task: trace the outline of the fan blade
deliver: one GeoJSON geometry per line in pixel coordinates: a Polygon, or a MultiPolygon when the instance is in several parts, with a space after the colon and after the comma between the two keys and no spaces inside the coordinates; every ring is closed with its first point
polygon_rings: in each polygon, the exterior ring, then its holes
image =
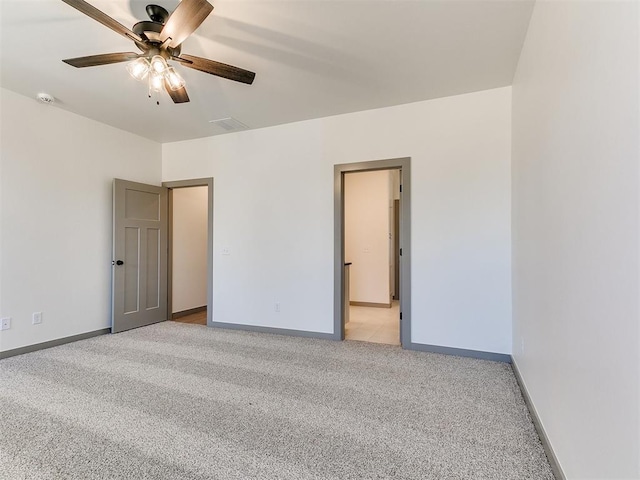
{"type": "Polygon", "coordinates": [[[142,38],[129,29],[95,7],[83,0],[61,0],[65,3],[106,26],[107,27],[129,39],[138,42],[142,42],[142,38]]]}
{"type": "Polygon", "coordinates": [[[184,66],[217,76],[247,84],[252,84],[256,73],[226,64],[203,58],[185,54],[180,57],[171,57],[174,59],[181,62],[184,66]]]}
{"type": "Polygon", "coordinates": [[[165,80],[165,88],[167,92],[171,97],[174,103],[185,103],[190,101],[185,86],[175,91],[170,88],[168,81],[165,80]]]}
{"type": "Polygon", "coordinates": [[[163,42],[170,38],[169,46],[174,48],[179,45],[194,32],[211,12],[214,7],[205,0],[182,0],[166,22],[160,34],[160,40],[163,42]]]}
{"type": "Polygon", "coordinates": [[[104,65],[132,60],[137,58],[141,55],[131,52],[125,52],[121,53],[114,53],[95,55],[62,60],[66,63],[74,67],[79,68],[104,65]]]}

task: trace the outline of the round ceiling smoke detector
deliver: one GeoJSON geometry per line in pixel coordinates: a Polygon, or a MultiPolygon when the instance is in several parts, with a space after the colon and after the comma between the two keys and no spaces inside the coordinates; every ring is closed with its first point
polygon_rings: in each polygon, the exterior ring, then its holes
{"type": "Polygon", "coordinates": [[[39,101],[45,104],[52,104],[55,102],[55,98],[52,96],[46,93],[38,93],[36,97],[39,101]]]}

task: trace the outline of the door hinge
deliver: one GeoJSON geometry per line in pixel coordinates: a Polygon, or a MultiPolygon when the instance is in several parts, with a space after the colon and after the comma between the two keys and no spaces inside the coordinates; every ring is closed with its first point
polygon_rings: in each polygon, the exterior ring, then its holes
{"type": "Polygon", "coordinates": [[[402,320],[402,312],[400,312],[400,320],[402,320]]]}
{"type": "Polygon", "coordinates": [[[400,189],[400,193],[402,193],[403,189],[403,187],[401,183],[399,187],[400,189]]]}
{"type": "Polygon", "coordinates": [[[399,254],[401,257],[403,253],[402,252],[402,248],[400,248],[399,254]]]}

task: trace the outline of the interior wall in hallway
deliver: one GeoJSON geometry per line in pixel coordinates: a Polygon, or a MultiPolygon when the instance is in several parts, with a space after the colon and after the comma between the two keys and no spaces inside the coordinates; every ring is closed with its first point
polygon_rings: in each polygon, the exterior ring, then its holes
{"type": "Polygon", "coordinates": [[[172,190],[173,225],[172,246],[172,307],[173,313],[206,306],[207,302],[207,237],[208,215],[208,187],[204,186],[177,188],[172,190]]]}
{"type": "Polygon", "coordinates": [[[389,210],[389,205],[392,195],[391,188],[391,172],[387,170],[351,173],[344,175],[344,211],[345,233],[345,261],[352,263],[350,270],[350,299],[354,302],[362,302],[380,305],[389,305],[391,288],[389,270],[390,261],[389,234],[391,230],[389,210]]]}

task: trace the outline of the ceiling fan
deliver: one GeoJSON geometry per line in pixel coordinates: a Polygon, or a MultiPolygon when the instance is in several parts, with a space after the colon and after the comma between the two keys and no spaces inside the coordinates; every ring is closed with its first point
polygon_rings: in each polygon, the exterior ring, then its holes
{"type": "Polygon", "coordinates": [[[171,15],[164,7],[156,5],[147,5],[146,10],[151,20],[141,21],[129,29],[84,0],[62,0],[62,1],[125,37],[133,41],[142,53],[126,52],[95,55],[62,60],[67,64],[79,68],[103,65],[128,61],[127,69],[132,76],[138,80],[143,80],[148,77],[150,91],[160,91],[164,88],[175,103],[189,102],[184,80],[168,61],[173,60],[186,67],[246,84],[252,84],[256,73],[233,66],[200,57],[185,54],[181,55],[181,45],[200,25],[213,9],[212,5],[205,0],[182,0],[171,15]]]}

